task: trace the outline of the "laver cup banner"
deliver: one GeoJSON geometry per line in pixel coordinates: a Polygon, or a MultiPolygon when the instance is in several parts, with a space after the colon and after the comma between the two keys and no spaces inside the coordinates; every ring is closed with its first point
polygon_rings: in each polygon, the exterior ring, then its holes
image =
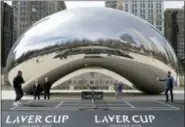
{"type": "Polygon", "coordinates": [[[82,95],[82,99],[85,100],[89,100],[93,99],[98,100],[103,100],[103,92],[99,92],[89,91],[83,91],[81,97],[82,95]]]}
{"type": "Polygon", "coordinates": [[[110,127],[114,126],[125,127],[163,127],[165,126],[170,127],[174,127],[176,122],[180,126],[178,127],[182,127],[183,123],[183,119],[181,119],[177,117],[174,116],[178,115],[174,112],[170,119],[167,118],[163,115],[163,112],[156,112],[151,114],[147,113],[140,113],[138,110],[138,113],[132,111],[123,113],[119,113],[119,111],[110,112],[98,111],[72,111],[67,112],[63,111],[53,111],[50,114],[46,111],[33,112],[19,111],[20,112],[16,111],[12,112],[3,112],[2,115],[2,123],[3,127],[56,127],[90,127],[88,126],[95,127],[110,127]],[[166,118],[165,120],[165,125],[164,122],[164,118],[166,118]]]}

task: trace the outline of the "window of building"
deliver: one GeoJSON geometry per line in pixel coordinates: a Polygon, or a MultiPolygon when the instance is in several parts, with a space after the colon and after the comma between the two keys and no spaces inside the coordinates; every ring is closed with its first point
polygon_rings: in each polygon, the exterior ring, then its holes
{"type": "Polygon", "coordinates": [[[161,4],[159,2],[159,8],[161,8],[161,4]]]}
{"type": "Polygon", "coordinates": [[[144,14],[143,16],[144,20],[146,18],[144,14]]]}
{"type": "Polygon", "coordinates": [[[126,2],[125,7],[128,8],[128,4],[126,2]]]}
{"type": "Polygon", "coordinates": [[[94,84],[94,81],[92,80],[90,80],[90,84],[94,84]]]}
{"type": "Polygon", "coordinates": [[[125,11],[128,12],[128,9],[126,7],[125,11]]]}
{"type": "Polygon", "coordinates": [[[135,9],[135,15],[137,13],[137,9],[135,9]]]}
{"type": "Polygon", "coordinates": [[[140,3],[140,7],[141,9],[143,4],[141,3],[140,3]]]}
{"type": "Polygon", "coordinates": [[[156,3],[156,8],[158,8],[158,3],[156,3]]]}
{"type": "Polygon", "coordinates": [[[151,9],[151,13],[153,13],[153,9],[151,9]]]}
{"type": "Polygon", "coordinates": [[[137,8],[137,4],[135,4],[135,8],[137,8]]]}
{"type": "Polygon", "coordinates": [[[145,8],[145,3],[143,3],[143,8],[145,8]]]}
{"type": "Polygon", "coordinates": [[[159,14],[158,13],[156,17],[160,19],[161,19],[161,15],[159,14]]]}
{"type": "Polygon", "coordinates": [[[161,13],[161,9],[158,9],[158,13],[161,13]]]}
{"type": "Polygon", "coordinates": [[[157,27],[159,28],[157,29],[161,31],[162,30],[161,27],[157,27]]]}
{"type": "Polygon", "coordinates": [[[84,80],[79,80],[79,83],[77,84],[84,85],[84,80]]]}

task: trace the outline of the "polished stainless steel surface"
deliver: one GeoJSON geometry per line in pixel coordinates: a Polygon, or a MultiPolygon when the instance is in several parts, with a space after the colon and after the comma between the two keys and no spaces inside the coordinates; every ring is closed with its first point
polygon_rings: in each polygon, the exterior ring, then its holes
{"type": "Polygon", "coordinates": [[[88,67],[99,67],[107,69],[120,75],[132,83],[134,87],[146,93],[155,94],[163,92],[164,88],[163,82],[157,82],[155,75],[157,71],[159,75],[164,76],[169,69],[172,73],[172,75],[176,77],[177,75],[176,71],[178,68],[177,58],[168,42],[160,32],[149,23],[129,13],[108,8],[79,8],[59,12],[44,18],[36,23],[19,38],[9,54],[7,62],[8,72],[8,76],[10,83],[11,83],[18,70],[21,70],[26,81],[23,85],[23,90],[29,94],[32,90],[32,86],[36,77],[42,85],[45,77],[49,77],[49,80],[53,83],[65,76],[80,69],[88,67]]]}

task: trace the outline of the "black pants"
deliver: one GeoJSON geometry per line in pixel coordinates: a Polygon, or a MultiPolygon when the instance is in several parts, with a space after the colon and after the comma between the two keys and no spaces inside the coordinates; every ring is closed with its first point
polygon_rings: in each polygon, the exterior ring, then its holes
{"type": "Polygon", "coordinates": [[[36,100],[37,96],[39,101],[40,99],[40,93],[36,92],[34,94],[34,100],[36,100]]]}
{"type": "Polygon", "coordinates": [[[21,100],[21,99],[23,96],[23,90],[20,88],[14,88],[15,90],[16,95],[15,102],[21,100]]]}
{"type": "Polygon", "coordinates": [[[45,91],[44,94],[44,98],[45,100],[47,96],[48,100],[50,99],[50,92],[49,91],[45,91]]]}
{"type": "Polygon", "coordinates": [[[173,102],[173,87],[169,88],[167,88],[165,89],[166,101],[169,101],[168,95],[168,91],[170,91],[171,97],[171,102],[173,102]]]}

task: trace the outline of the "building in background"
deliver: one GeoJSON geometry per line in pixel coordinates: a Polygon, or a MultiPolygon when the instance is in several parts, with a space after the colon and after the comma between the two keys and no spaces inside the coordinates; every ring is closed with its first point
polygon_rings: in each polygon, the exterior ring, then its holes
{"type": "Polygon", "coordinates": [[[164,20],[165,36],[171,44],[179,60],[180,65],[180,69],[179,71],[180,73],[184,73],[184,71],[183,66],[184,66],[180,59],[184,57],[184,10],[182,9],[167,9],[166,11],[165,9],[164,18],[165,16],[164,20]]]}
{"type": "Polygon", "coordinates": [[[116,1],[105,1],[105,7],[113,8],[114,9],[118,9],[122,10],[123,8],[123,0],[118,0],[116,1]]]}
{"type": "Polygon", "coordinates": [[[2,1],[1,2],[1,27],[2,25],[1,30],[1,67],[5,67],[6,65],[6,60],[9,52],[13,44],[12,40],[13,32],[12,34],[13,28],[13,10],[11,6],[10,6],[6,3],[2,1]]]}
{"type": "Polygon", "coordinates": [[[64,1],[13,1],[12,3],[14,15],[14,19],[13,21],[14,27],[13,38],[13,42],[15,42],[30,26],[39,20],[47,16],[59,11],[66,9],[66,5],[65,5],[64,1]]]}
{"type": "MultiPolygon", "coordinates": [[[[160,31],[163,33],[164,33],[164,18],[163,14],[164,8],[164,2],[161,0],[157,1],[147,0],[122,0],[123,10],[127,12],[131,13],[147,21],[153,25],[160,31]]],[[[116,6],[117,1],[107,1],[106,3],[105,1],[105,6],[117,9],[116,6]]]]}

